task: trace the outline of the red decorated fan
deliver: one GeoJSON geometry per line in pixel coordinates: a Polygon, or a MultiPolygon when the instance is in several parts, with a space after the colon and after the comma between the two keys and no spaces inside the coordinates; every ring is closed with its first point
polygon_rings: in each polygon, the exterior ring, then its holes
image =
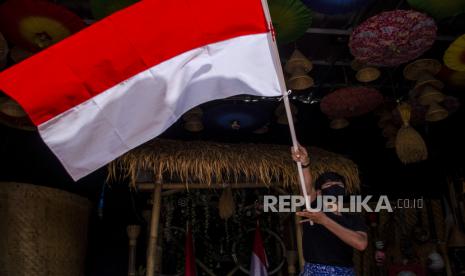
{"type": "Polygon", "coordinates": [[[76,15],[65,8],[43,0],[8,0],[0,6],[0,30],[5,36],[8,41],[22,48],[35,52],[45,48],[61,40],[85,27],[85,23],[76,15]]]}
{"type": "Polygon", "coordinates": [[[355,29],[350,38],[349,46],[352,54],[355,58],[363,63],[381,66],[396,66],[414,60],[420,56],[432,46],[435,40],[437,28],[433,19],[422,13],[414,11],[397,10],[385,12],[370,18],[355,29]]]}
{"type": "Polygon", "coordinates": [[[365,87],[349,87],[337,90],[323,98],[321,102],[320,107],[323,113],[333,120],[331,123],[331,127],[335,129],[342,128],[348,125],[346,118],[359,116],[370,112],[377,108],[383,101],[383,97],[377,89],[365,87]]]}

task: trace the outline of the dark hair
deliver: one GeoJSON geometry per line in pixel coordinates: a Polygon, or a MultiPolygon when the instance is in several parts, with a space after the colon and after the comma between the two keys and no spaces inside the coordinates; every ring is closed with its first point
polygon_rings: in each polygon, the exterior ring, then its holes
{"type": "Polygon", "coordinates": [[[315,184],[315,188],[316,190],[320,190],[322,185],[328,182],[333,181],[339,181],[345,184],[345,180],[344,177],[337,173],[333,172],[325,172],[322,174],[316,179],[315,184]]]}

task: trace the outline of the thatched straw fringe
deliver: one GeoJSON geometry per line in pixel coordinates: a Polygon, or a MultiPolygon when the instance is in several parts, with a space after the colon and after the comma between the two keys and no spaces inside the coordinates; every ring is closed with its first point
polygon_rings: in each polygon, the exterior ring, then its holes
{"type": "MultiPolygon", "coordinates": [[[[299,187],[296,165],[291,158],[289,146],[261,144],[225,144],[197,141],[189,142],[157,139],[129,152],[113,162],[109,166],[109,179],[117,179],[121,177],[128,177],[134,188],[139,171],[149,171],[156,175],[160,173],[164,175],[164,182],[175,179],[187,184],[197,182],[209,184],[215,184],[245,182],[266,184],[279,183],[285,186],[299,187]]],[[[346,178],[348,190],[353,193],[359,190],[358,168],[352,161],[339,155],[316,148],[310,148],[309,153],[311,161],[311,170],[315,180],[324,171],[335,171],[342,175],[346,178]]]]}

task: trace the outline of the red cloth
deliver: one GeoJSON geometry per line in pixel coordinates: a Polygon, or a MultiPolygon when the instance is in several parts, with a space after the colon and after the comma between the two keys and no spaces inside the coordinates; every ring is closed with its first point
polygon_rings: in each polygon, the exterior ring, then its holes
{"type": "Polygon", "coordinates": [[[193,276],[197,275],[196,271],[195,260],[194,248],[193,243],[193,239],[190,227],[188,225],[188,229],[186,233],[185,248],[185,271],[184,275],[187,276],[193,276]]]}

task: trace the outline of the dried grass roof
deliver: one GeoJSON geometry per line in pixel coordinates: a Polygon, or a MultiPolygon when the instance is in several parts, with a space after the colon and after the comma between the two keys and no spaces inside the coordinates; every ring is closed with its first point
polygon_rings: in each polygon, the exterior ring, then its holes
{"type": "MultiPolygon", "coordinates": [[[[156,175],[162,174],[166,182],[167,178],[174,179],[180,179],[182,183],[206,183],[210,185],[216,184],[244,182],[255,183],[262,183],[268,185],[277,184],[287,187],[291,186],[298,187],[298,181],[297,168],[290,154],[290,146],[263,144],[228,144],[200,141],[192,141],[188,142],[171,140],[156,139],[131,151],[109,164],[110,178],[129,177],[133,186],[140,171],[149,171],[156,175]]],[[[334,171],[346,177],[348,192],[355,192],[359,190],[359,181],[357,164],[340,155],[313,147],[309,151],[311,162],[310,168],[315,179],[324,171],[334,171]]]]}

